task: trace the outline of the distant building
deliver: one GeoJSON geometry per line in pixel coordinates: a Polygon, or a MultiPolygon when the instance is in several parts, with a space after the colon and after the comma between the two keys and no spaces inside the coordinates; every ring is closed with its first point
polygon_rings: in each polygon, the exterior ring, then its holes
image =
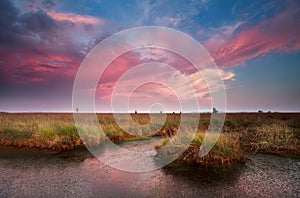
{"type": "Polygon", "coordinates": [[[215,108],[213,108],[213,112],[211,113],[215,114],[218,113],[218,110],[215,108]]]}

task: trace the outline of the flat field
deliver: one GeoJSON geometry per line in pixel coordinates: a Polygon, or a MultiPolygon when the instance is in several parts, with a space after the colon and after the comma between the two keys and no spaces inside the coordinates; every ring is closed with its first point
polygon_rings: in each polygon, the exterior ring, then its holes
{"type": "MultiPolygon", "coordinates": [[[[0,144],[8,146],[37,148],[53,150],[57,151],[68,150],[85,145],[94,146],[98,146],[104,141],[108,139],[115,142],[149,139],[154,136],[158,136],[162,138],[162,143],[156,146],[158,149],[163,146],[176,135],[181,118],[183,114],[167,114],[166,120],[162,126],[155,122],[147,125],[151,120],[149,114],[132,114],[131,117],[135,122],[146,126],[142,128],[129,126],[124,127],[128,130],[121,129],[115,120],[112,114],[97,114],[99,122],[105,134],[101,134],[97,129],[83,127],[79,137],[77,130],[80,126],[75,127],[73,114],[69,113],[0,113],[0,144]]],[[[253,152],[266,153],[299,158],[300,154],[300,113],[228,113],[222,128],[222,132],[217,142],[205,159],[193,155],[198,152],[201,144],[204,138],[210,123],[211,114],[207,113],[202,113],[199,118],[199,124],[197,127],[197,133],[189,148],[182,156],[180,160],[189,163],[207,164],[206,161],[218,161],[218,164],[222,165],[237,161],[244,161],[244,152],[253,152]]],[[[190,132],[190,127],[185,127],[182,133],[188,135],[190,132]]],[[[190,114],[187,116],[200,116],[197,114],[190,114]]],[[[154,114],[159,118],[161,114],[154,114]]]]}

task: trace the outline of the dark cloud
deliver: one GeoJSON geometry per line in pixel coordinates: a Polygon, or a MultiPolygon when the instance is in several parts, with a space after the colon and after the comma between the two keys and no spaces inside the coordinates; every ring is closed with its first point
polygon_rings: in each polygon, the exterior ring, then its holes
{"type": "MultiPolygon", "coordinates": [[[[56,21],[47,14],[46,10],[39,8],[36,10],[25,12],[18,10],[11,1],[7,0],[4,1],[0,1],[0,55],[0,83],[19,83],[23,81],[30,82],[29,77],[36,78],[42,78],[52,82],[55,78],[55,83],[57,78],[65,78],[61,73],[67,73],[74,76],[75,71],[84,57],[84,52],[90,48],[81,44],[79,46],[68,33],[72,31],[72,23],[56,21]],[[56,75],[49,75],[49,71],[53,72],[57,70],[56,75]],[[67,63],[64,59],[68,59],[67,63]],[[64,67],[65,71],[61,71],[64,67]]],[[[51,8],[56,5],[51,1],[43,1],[42,3],[44,7],[51,8]]],[[[26,1],[28,7],[36,1],[26,1]]]]}
{"type": "Polygon", "coordinates": [[[14,40],[12,35],[15,35],[17,31],[14,27],[14,24],[16,24],[19,13],[19,10],[16,8],[14,6],[10,1],[0,1],[0,25],[1,29],[0,34],[0,47],[4,45],[7,47],[7,44],[11,43],[14,40]]]}
{"type": "Polygon", "coordinates": [[[44,9],[50,10],[56,7],[56,3],[50,0],[21,0],[19,3],[27,10],[44,9]]]}
{"type": "Polygon", "coordinates": [[[41,2],[43,3],[42,4],[45,8],[50,9],[54,8],[56,5],[53,1],[49,0],[45,0],[41,2]]]}
{"type": "Polygon", "coordinates": [[[34,13],[26,13],[22,15],[19,17],[19,21],[23,28],[23,30],[29,33],[31,33],[33,32],[37,34],[40,34],[44,32],[53,32],[56,28],[57,30],[58,26],[57,23],[44,12],[45,11],[40,10],[34,13]]]}
{"type": "Polygon", "coordinates": [[[9,25],[5,22],[10,21],[14,22],[16,20],[18,13],[19,15],[19,10],[16,8],[14,6],[11,2],[12,1],[6,0],[8,1],[0,1],[0,21],[1,25],[4,24],[9,25]]]}

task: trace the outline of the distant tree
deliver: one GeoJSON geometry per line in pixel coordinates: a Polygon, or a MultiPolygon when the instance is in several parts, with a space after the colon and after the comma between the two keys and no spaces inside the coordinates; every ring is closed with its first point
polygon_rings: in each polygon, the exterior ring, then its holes
{"type": "Polygon", "coordinates": [[[175,113],[176,112],[173,112],[173,116],[175,113]]]}
{"type": "Polygon", "coordinates": [[[258,110],[258,113],[263,113],[263,111],[262,110],[258,110]]]}
{"type": "Polygon", "coordinates": [[[162,114],[162,111],[160,111],[160,114],[162,114]]]}
{"type": "Polygon", "coordinates": [[[214,106],[213,110],[213,114],[219,113],[218,112],[218,111],[214,106]]]}
{"type": "Polygon", "coordinates": [[[135,114],[137,114],[137,110],[135,110],[135,114]]]}
{"type": "Polygon", "coordinates": [[[77,113],[79,110],[78,106],[75,110],[77,113]]]}

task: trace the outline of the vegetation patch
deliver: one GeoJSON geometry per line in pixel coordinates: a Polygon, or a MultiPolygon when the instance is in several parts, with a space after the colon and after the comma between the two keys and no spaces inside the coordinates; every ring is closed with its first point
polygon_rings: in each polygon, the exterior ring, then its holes
{"type": "MultiPolygon", "coordinates": [[[[83,145],[98,146],[107,138],[115,142],[139,140],[147,139],[152,136],[160,136],[166,138],[165,143],[171,138],[178,135],[177,132],[182,114],[167,114],[166,120],[162,125],[155,121],[148,126],[141,129],[131,126],[127,123],[127,131],[120,128],[116,122],[112,114],[97,114],[101,126],[105,133],[106,137],[101,134],[97,128],[75,126],[73,119],[73,114],[55,113],[6,113],[0,115],[0,144],[5,145],[21,147],[41,148],[55,150],[63,150],[72,149],[83,145]],[[80,138],[77,130],[80,129],[80,138]]],[[[233,159],[239,159],[241,147],[245,152],[257,152],[273,154],[284,156],[300,157],[300,113],[228,113],[223,127],[222,134],[218,142],[208,156],[209,160],[200,159],[193,155],[198,151],[202,142],[203,135],[207,130],[210,124],[211,114],[205,113],[200,115],[199,126],[194,126],[194,123],[190,123],[192,128],[198,128],[198,135],[184,155],[185,156],[191,156],[187,158],[182,157],[181,161],[191,164],[196,163],[200,163],[204,164],[208,161],[215,161],[214,166],[217,164],[227,164],[235,163],[233,159]]],[[[148,114],[131,114],[133,121],[139,124],[146,126],[151,120],[148,114]]],[[[156,114],[157,120],[160,121],[160,114],[156,114]]],[[[188,114],[191,116],[199,116],[196,114],[188,114]]]]}
{"type": "Polygon", "coordinates": [[[283,155],[292,156],[300,156],[300,152],[299,137],[297,137],[297,132],[285,122],[281,120],[277,120],[270,124],[263,124],[262,126],[254,128],[250,130],[244,130],[241,140],[244,149],[248,151],[275,154],[285,156],[283,155]]]}
{"type": "MultiPolygon", "coordinates": [[[[198,133],[195,137],[192,142],[184,152],[180,156],[174,163],[178,164],[195,166],[207,169],[214,168],[212,169],[228,168],[233,165],[245,162],[245,158],[244,153],[240,146],[238,136],[230,135],[226,135],[222,134],[218,139],[218,140],[214,146],[209,152],[208,154],[202,157],[199,156],[199,151],[204,139],[205,134],[198,133]]],[[[157,152],[158,157],[170,157],[173,152],[169,150],[166,152],[159,149],[162,147],[167,145],[170,139],[165,139],[161,144],[156,146],[157,152]]],[[[180,146],[181,144],[175,143],[180,146]]]]}

